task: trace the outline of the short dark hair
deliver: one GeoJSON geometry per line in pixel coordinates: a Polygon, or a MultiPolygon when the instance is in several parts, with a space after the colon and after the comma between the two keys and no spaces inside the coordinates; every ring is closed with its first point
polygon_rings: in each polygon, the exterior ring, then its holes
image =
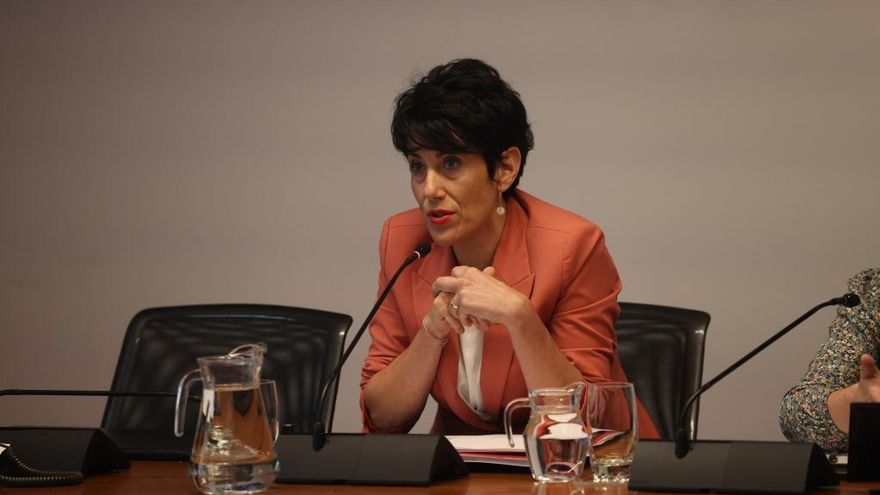
{"type": "Polygon", "coordinates": [[[392,140],[396,149],[405,154],[411,153],[418,148],[435,150],[445,153],[480,153],[484,156],[490,178],[494,177],[496,163],[500,160],[502,152],[514,146],[521,152],[521,165],[518,175],[504,195],[508,197],[513,194],[523,173],[528,153],[534,146],[534,139],[520,95],[500,78],[498,71],[481,60],[471,59],[458,59],[434,68],[397,96],[391,128],[392,140]]]}

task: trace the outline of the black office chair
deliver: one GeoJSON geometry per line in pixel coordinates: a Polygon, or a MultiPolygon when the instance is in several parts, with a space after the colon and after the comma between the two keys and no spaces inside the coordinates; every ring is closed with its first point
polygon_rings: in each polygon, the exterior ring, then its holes
{"type": "MultiPolygon", "coordinates": [[[[662,438],[668,440],[674,439],[676,422],[686,401],[701,386],[705,336],[711,315],[702,311],[663,306],[621,302],[621,313],[615,325],[618,342],[618,353],[628,378],[634,385],[637,396],[648,411],[662,438]]],[[[689,412],[686,423],[689,439],[696,439],[699,402],[697,399],[689,412]]]]}
{"type": "MultiPolygon", "coordinates": [[[[314,428],[316,404],[321,387],[341,358],[346,333],[352,322],[349,315],[304,308],[249,304],[217,304],[152,308],[139,312],[129,324],[112,384],[112,391],[139,392],[175,392],[182,375],[197,367],[196,357],[222,355],[241,344],[263,342],[268,346],[261,375],[265,379],[274,379],[277,383],[281,413],[280,423],[284,433],[310,433],[314,428]]],[[[189,457],[198,407],[188,407],[184,439],[176,439],[173,434],[174,398],[110,397],[106,406],[101,426],[129,457],[147,459],[179,459],[189,457]]],[[[332,424],[338,377],[321,411],[321,418],[328,426],[332,424]]]]}

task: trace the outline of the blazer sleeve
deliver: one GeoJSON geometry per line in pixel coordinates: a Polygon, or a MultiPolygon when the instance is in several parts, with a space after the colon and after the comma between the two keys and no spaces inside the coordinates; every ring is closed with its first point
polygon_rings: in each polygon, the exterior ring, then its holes
{"type": "MultiPolygon", "coordinates": [[[[580,372],[584,380],[589,383],[616,381],[628,381],[616,352],[617,343],[614,325],[620,312],[617,300],[622,287],[618,273],[604,241],[604,234],[597,226],[588,223],[587,228],[575,230],[575,234],[569,237],[562,269],[563,288],[547,328],[560,350],[580,372]]],[[[637,400],[638,431],[641,438],[660,438],[659,433],[643,404],[637,400]]]]}
{"type": "Polygon", "coordinates": [[[562,266],[562,290],[548,325],[548,330],[561,351],[581,373],[586,382],[601,382],[621,379],[616,370],[616,338],[613,325],[619,313],[617,299],[622,287],[616,268],[606,247],[602,231],[595,225],[590,224],[585,228],[576,230],[568,239],[562,266]]]}
{"type": "MultiPolygon", "coordinates": [[[[371,423],[364,399],[364,389],[374,375],[386,367],[409,346],[411,339],[408,333],[404,329],[404,324],[397,301],[398,294],[396,286],[389,294],[376,314],[370,326],[371,343],[361,373],[361,380],[360,407],[364,432],[377,432],[388,433],[407,432],[409,427],[398,431],[391,431],[379,430],[371,423]]],[[[383,225],[379,248],[380,256],[380,270],[378,280],[379,294],[384,289],[391,275],[387,271],[389,264],[387,259],[390,233],[390,218],[383,225]]]]}

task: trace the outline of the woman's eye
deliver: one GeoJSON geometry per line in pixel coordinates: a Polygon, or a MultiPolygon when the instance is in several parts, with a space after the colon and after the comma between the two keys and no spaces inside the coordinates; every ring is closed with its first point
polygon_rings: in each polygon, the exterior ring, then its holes
{"type": "Polygon", "coordinates": [[[425,165],[421,162],[414,161],[409,163],[409,167],[411,174],[415,175],[419,175],[424,173],[425,169],[425,165]]]}
{"type": "Polygon", "coordinates": [[[453,157],[449,157],[443,160],[443,164],[444,168],[449,169],[455,169],[461,166],[461,161],[457,158],[453,157]]]}

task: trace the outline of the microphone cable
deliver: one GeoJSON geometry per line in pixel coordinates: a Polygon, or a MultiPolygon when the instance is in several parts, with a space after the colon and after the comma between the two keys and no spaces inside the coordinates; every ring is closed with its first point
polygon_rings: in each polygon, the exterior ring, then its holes
{"type": "Polygon", "coordinates": [[[23,463],[15,454],[9,444],[0,443],[0,487],[33,487],[64,486],[82,483],[84,477],[82,473],[74,471],[46,471],[33,468],[23,463]]]}

